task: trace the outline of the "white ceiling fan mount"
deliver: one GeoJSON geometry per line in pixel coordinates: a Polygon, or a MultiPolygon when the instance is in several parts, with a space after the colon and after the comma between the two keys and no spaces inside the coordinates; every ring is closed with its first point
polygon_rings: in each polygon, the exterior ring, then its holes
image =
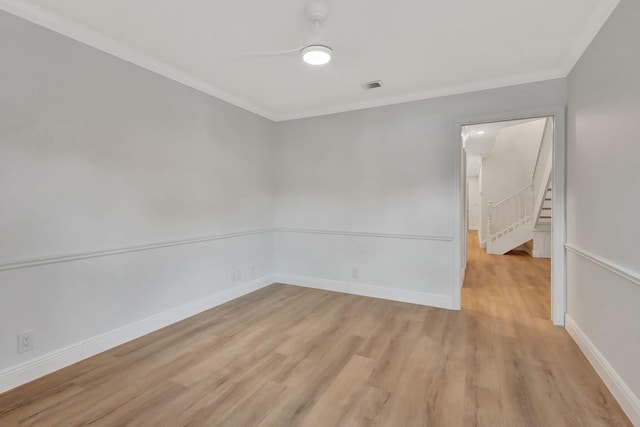
{"type": "Polygon", "coordinates": [[[321,0],[317,0],[309,2],[305,9],[306,16],[314,24],[314,32],[311,41],[298,48],[286,50],[261,53],[246,55],[244,56],[272,56],[287,55],[295,53],[299,54],[305,63],[315,66],[326,64],[332,60],[333,49],[325,43],[320,42],[318,34],[320,24],[328,17],[328,6],[326,2],[321,0]]]}
{"type": "Polygon", "coordinates": [[[313,24],[318,24],[322,22],[327,18],[328,14],[328,7],[326,3],[322,1],[312,1],[307,4],[306,11],[307,16],[313,24]]]}
{"type": "MultiPolygon", "coordinates": [[[[324,44],[316,43],[315,41],[303,47],[300,51],[301,56],[306,63],[312,65],[323,65],[330,62],[333,51],[330,47],[324,44]]],[[[319,25],[327,18],[328,12],[328,7],[326,3],[321,1],[314,1],[309,3],[306,8],[306,12],[308,17],[314,25],[315,29],[314,40],[317,40],[317,36],[319,25]]]]}

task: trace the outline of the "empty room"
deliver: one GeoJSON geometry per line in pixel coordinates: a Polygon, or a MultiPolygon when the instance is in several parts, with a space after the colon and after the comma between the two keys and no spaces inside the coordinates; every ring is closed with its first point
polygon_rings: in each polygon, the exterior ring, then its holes
{"type": "Polygon", "coordinates": [[[640,4],[637,0],[487,1],[276,0],[272,1],[0,0],[0,427],[9,426],[531,426],[640,426],[640,225],[640,4]]]}

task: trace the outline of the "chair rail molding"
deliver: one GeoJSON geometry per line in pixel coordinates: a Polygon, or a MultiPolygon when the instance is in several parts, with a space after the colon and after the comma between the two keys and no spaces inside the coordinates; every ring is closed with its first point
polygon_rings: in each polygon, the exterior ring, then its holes
{"type": "Polygon", "coordinates": [[[0,271],[10,270],[71,261],[115,255],[134,252],[144,251],[169,247],[207,242],[217,240],[227,239],[262,234],[272,232],[273,228],[265,228],[206,236],[159,242],[125,247],[106,249],[94,250],[49,256],[37,257],[26,259],[0,262],[0,271]]]}
{"type": "Polygon", "coordinates": [[[567,251],[579,256],[582,258],[587,260],[594,264],[599,266],[619,276],[636,285],[640,286],[640,273],[631,270],[621,266],[600,256],[594,254],[568,243],[564,245],[567,251]]]}
{"type": "Polygon", "coordinates": [[[344,236],[367,237],[377,238],[398,239],[421,240],[428,240],[449,242],[453,240],[453,236],[441,235],[404,234],[394,233],[364,232],[358,231],[333,230],[296,228],[275,227],[274,232],[289,233],[312,234],[339,235],[344,236]]]}

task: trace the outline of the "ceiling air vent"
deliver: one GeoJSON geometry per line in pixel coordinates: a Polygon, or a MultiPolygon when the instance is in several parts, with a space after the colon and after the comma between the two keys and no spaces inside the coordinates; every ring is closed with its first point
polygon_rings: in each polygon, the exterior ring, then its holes
{"type": "Polygon", "coordinates": [[[383,84],[382,83],[379,79],[378,81],[374,81],[368,82],[363,85],[363,88],[367,90],[372,89],[378,88],[382,87],[383,84]]]}

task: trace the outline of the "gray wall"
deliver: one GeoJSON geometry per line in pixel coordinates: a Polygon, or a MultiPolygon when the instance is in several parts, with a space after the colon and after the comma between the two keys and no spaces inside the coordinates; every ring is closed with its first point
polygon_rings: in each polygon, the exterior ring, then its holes
{"type": "MultiPolygon", "coordinates": [[[[177,240],[256,230],[273,226],[272,122],[0,11],[0,264],[29,259],[123,248],[177,240]]],[[[0,370],[32,358],[199,299],[272,272],[273,234],[259,233],[246,236],[61,263],[0,271],[0,370]],[[17,355],[16,333],[36,329],[36,350],[17,355]],[[242,280],[231,280],[238,268],[242,270],[242,280]]]]}
{"type": "Polygon", "coordinates": [[[400,296],[434,305],[451,306],[458,288],[454,284],[453,245],[454,223],[458,213],[454,211],[454,167],[460,152],[460,129],[455,129],[456,121],[466,118],[561,105],[566,103],[565,79],[543,82],[365,110],[286,122],[278,124],[276,148],[277,182],[276,223],[278,227],[294,230],[276,235],[276,263],[278,272],[287,273],[291,281],[310,285],[327,286],[346,291],[367,292],[379,296],[400,296]]]}
{"type": "MultiPolygon", "coordinates": [[[[568,255],[568,316],[604,357],[630,389],[637,400],[640,394],[640,260],[638,245],[640,241],[640,62],[640,2],[633,0],[622,1],[569,76],[568,153],[568,219],[568,244],[582,253],[586,252],[599,258],[602,265],[591,262],[585,257],[570,251],[568,255]],[[628,280],[601,266],[627,270],[636,280],[628,280]]],[[[636,422],[640,424],[640,405],[636,410],[636,422]]]]}

